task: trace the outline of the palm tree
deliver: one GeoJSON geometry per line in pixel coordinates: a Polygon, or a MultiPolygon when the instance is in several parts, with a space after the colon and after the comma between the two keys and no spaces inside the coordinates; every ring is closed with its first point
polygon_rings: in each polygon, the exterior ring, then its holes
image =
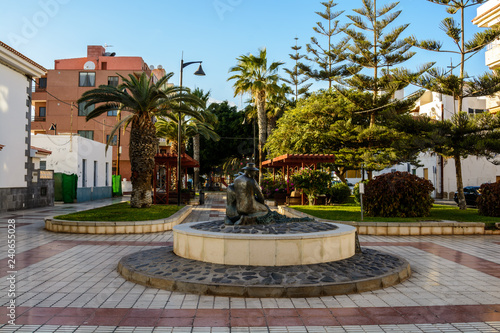
{"type": "MultiPolygon", "coordinates": [[[[195,119],[194,122],[201,126],[200,129],[204,129],[204,127],[213,126],[206,129],[212,129],[217,123],[217,116],[212,113],[207,109],[208,105],[207,105],[210,95],[210,90],[206,94],[202,89],[196,88],[192,94],[197,97],[204,102],[204,106],[196,109],[204,117],[204,122],[201,122],[195,119]]],[[[198,161],[200,161],[200,134],[202,133],[197,133],[193,138],[193,158],[198,161]]],[[[200,168],[194,168],[194,188],[197,189],[199,188],[199,176],[200,168]]],[[[214,132],[216,136],[213,137],[214,141],[219,141],[220,137],[214,132]]]]}
{"type": "MultiPolygon", "coordinates": [[[[236,73],[227,80],[236,80],[233,86],[235,92],[234,96],[250,93],[253,101],[257,109],[258,117],[259,145],[258,143],[259,157],[259,164],[261,170],[262,168],[262,163],[265,158],[263,148],[266,141],[267,128],[266,123],[266,101],[269,94],[273,94],[279,90],[278,82],[279,78],[277,72],[279,67],[284,62],[272,62],[268,67],[267,54],[266,49],[264,48],[259,50],[259,56],[249,55],[243,55],[237,58],[238,64],[230,69],[230,73],[236,73]]],[[[262,171],[259,176],[259,182],[262,178],[262,171]]]]}
{"type": "Polygon", "coordinates": [[[111,131],[110,140],[115,132],[122,126],[127,127],[131,124],[131,130],[129,151],[132,175],[131,180],[133,186],[130,207],[139,208],[146,208],[152,205],[151,190],[151,176],[154,169],[154,158],[157,148],[156,129],[153,122],[156,117],[174,110],[190,112],[190,110],[184,110],[183,103],[201,104],[199,100],[190,94],[187,89],[166,85],[167,81],[174,75],[170,73],[154,83],[145,72],[141,74],[129,74],[128,78],[120,76],[123,82],[117,87],[102,85],[97,88],[84,93],[77,103],[86,102],[86,107],[99,104],[94,110],[87,115],[86,120],[96,118],[108,111],[115,110],[130,113],[119,121],[111,131]]]}

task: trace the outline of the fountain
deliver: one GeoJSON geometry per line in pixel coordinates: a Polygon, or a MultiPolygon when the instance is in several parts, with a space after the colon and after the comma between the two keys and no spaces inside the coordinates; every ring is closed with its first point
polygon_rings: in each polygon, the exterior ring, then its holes
{"type": "Polygon", "coordinates": [[[250,162],[243,170],[245,174],[241,174],[227,190],[226,220],[188,223],[173,227],[174,245],[169,247],[139,252],[122,258],[117,269],[127,280],[149,286],[169,290],[200,294],[251,297],[309,297],[353,293],[388,287],[407,279],[411,274],[410,266],[406,260],[374,250],[360,248],[355,228],[348,225],[315,221],[307,218],[290,218],[271,211],[264,203],[263,195],[254,177],[258,169],[250,162]]]}

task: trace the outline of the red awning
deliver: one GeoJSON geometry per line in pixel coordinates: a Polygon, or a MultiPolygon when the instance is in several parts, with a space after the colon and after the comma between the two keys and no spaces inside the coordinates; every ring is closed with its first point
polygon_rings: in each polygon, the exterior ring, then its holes
{"type": "Polygon", "coordinates": [[[262,164],[263,167],[272,168],[280,168],[288,166],[291,167],[316,164],[323,163],[335,163],[335,154],[285,154],[272,159],[264,161],[262,164]]]}
{"type": "MultiPolygon", "coordinates": [[[[177,155],[168,153],[166,154],[157,154],[155,157],[155,164],[158,165],[163,165],[176,166],[177,164],[177,155]]],[[[198,162],[188,155],[184,153],[184,154],[181,155],[181,166],[184,168],[193,168],[198,167],[200,166],[198,162]]]]}

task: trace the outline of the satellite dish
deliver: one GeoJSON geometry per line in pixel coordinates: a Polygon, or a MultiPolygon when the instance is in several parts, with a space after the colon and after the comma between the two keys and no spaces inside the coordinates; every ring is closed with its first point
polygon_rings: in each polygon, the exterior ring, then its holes
{"type": "Polygon", "coordinates": [[[87,70],[94,70],[96,66],[94,62],[92,61],[87,61],[84,65],[84,69],[87,70]]]}
{"type": "Polygon", "coordinates": [[[163,69],[163,66],[162,65],[158,65],[158,69],[161,69],[159,70],[163,69]]]}
{"type": "Polygon", "coordinates": [[[151,65],[149,66],[150,70],[154,70],[155,69],[154,65],[151,65]]]}

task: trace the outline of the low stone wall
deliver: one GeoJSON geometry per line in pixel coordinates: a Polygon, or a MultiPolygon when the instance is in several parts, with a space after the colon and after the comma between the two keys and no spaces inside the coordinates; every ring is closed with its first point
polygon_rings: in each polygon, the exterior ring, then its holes
{"type": "Polygon", "coordinates": [[[74,221],[58,220],[53,217],[49,217],[45,218],[45,229],[53,232],[64,233],[93,234],[138,234],[170,231],[176,225],[182,223],[192,210],[192,206],[186,206],[168,218],[159,220],[141,221],[124,221],[116,222],[94,221],[74,221]]]}
{"type": "Polygon", "coordinates": [[[332,222],[350,225],[356,227],[358,234],[363,235],[396,236],[414,236],[437,235],[500,235],[500,230],[485,230],[485,223],[477,222],[456,222],[452,221],[420,222],[389,222],[359,222],[333,221],[316,218],[310,215],[306,214],[285,206],[279,206],[278,212],[290,217],[310,217],[322,222],[332,222]]]}
{"type": "Polygon", "coordinates": [[[39,179],[38,182],[32,182],[29,186],[22,188],[0,188],[0,212],[19,210],[51,206],[54,206],[54,180],[39,179]]]}

